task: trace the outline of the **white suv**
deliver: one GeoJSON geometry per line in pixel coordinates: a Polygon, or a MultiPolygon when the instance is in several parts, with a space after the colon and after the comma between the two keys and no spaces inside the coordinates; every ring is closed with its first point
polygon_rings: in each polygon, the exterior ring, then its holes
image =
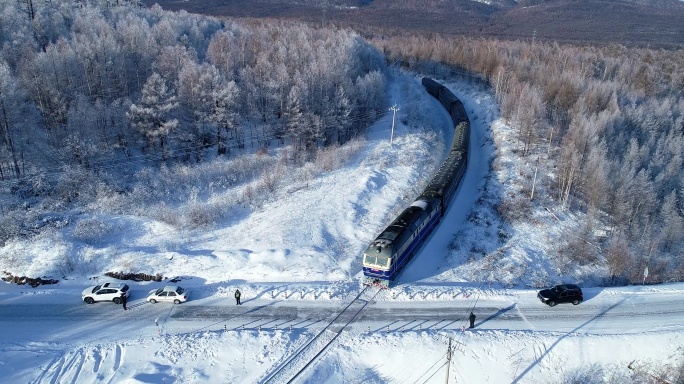
{"type": "Polygon", "coordinates": [[[123,283],[103,283],[105,284],[89,287],[82,292],[82,298],[88,305],[98,301],[112,301],[116,304],[120,304],[122,293],[127,299],[130,295],[130,290],[128,285],[123,283]]]}

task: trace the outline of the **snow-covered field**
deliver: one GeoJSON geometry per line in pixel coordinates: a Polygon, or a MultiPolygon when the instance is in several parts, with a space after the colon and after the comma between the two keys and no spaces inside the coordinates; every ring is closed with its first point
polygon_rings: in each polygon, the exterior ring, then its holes
{"type": "MultiPolygon", "coordinates": [[[[376,123],[348,164],[320,176],[279,185],[275,196],[256,208],[242,210],[218,225],[191,231],[141,217],[115,216],[102,211],[73,216],[73,220],[94,218],[109,223],[107,235],[94,244],[79,242],[71,224],[27,242],[13,242],[0,249],[0,269],[30,276],[57,276],[65,263],[77,267],[57,285],[34,288],[0,283],[0,383],[253,383],[263,381],[273,369],[320,331],[360,290],[361,254],[376,234],[416,196],[446,152],[450,127],[448,115],[422,88],[418,79],[399,76],[392,87],[393,102],[400,107],[390,146],[391,113],[376,123]],[[144,303],[146,292],[164,283],[130,282],[132,293],[128,312],[111,303],[83,304],[79,293],[86,287],[106,280],[104,271],[134,271],[181,277],[179,284],[191,291],[190,302],[178,305],[144,303]],[[242,290],[244,306],[234,306],[233,291],[242,290]]],[[[296,382],[314,383],[444,383],[448,340],[455,347],[449,371],[449,383],[558,383],[577,373],[589,378],[575,382],[625,382],[631,378],[652,375],[664,364],[678,364],[683,354],[684,284],[603,289],[592,285],[585,270],[574,276],[560,276],[549,264],[548,254],[565,226],[573,226],[572,214],[538,209],[529,224],[510,227],[499,221],[492,208],[499,196],[519,189],[519,179],[529,173],[529,166],[510,154],[515,144],[512,130],[499,117],[492,94],[463,79],[446,83],[463,100],[473,125],[469,170],[449,212],[431,238],[405,272],[396,288],[380,293],[362,314],[296,382]],[[547,308],[536,300],[536,286],[569,280],[585,285],[585,303],[547,308]],[[470,310],[478,315],[476,330],[463,330],[470,310]],[[489,163],[496,156],[501,166],[492,171],[489,163]]]]}

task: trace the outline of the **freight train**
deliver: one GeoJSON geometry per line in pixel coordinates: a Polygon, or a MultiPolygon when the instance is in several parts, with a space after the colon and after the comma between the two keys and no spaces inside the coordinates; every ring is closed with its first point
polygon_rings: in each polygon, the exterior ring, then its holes
{"type": "Polygon", "coordinates": [[[367,248],[363,256],[363,284],[389,288],[396,280],[402,270],[415,254],[437,225],[447,210],[451,199],[461,182],[467,166],[470,131],[470,122],[462,103],[452,92],[441,84],[425,76],[421,81],[428,93],[437,99],[450,114],[453,124],[454,134],[449,154],[424,190],[411,205],[407,208],[384,229],[367,248]]]}

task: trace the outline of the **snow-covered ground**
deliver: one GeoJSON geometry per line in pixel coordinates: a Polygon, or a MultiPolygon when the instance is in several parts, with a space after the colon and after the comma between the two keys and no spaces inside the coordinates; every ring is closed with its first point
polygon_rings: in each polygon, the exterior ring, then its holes
{"type": "MultiPolygon", "coordinates": [[[[393,102],[399,106],[393,140],[390,146],[391,113],[376,123],[348,164],[319,176],[281,183],[275,196],[257,208],[238,210],[232,218],[212,227],[191,231],[141,217],[116,216],[100,211],[71,218],[77,220],[93,218],[108,223],[108,233],[95,244],[78,241],[71,224],[28,242],[13,242],[0,249],[0,269],[33,276],[54,275],[67,263],[74,271],[54,286],[28,287],[0,283],[0,383],[253,383],[263,381],[271,372],[321,330],[360,290],[361,254],[375,235],[415,197],[446,153],[450,127],[448,115],[422,88],[418,79],[399,76],[392,87],[393,102]],[[165,283],[131,282],[132,292],[128,312],[111,303],[83,304],[79,293],[87,286],[106,281],[103,272],[132,270],[178,277],[191,294],[189,303],[178,305],[144,303],[146,292],[165,283]],[[242,290],[244,306],[234,306],[233,291],[242,290]]],[[[464,102],[472,122],[470,168],[446,217],[393,289],[379,293],[362,314],[296,381],[310,383],[443,383],[448,370],[450,383],[558,383],[579,371],[594,380],[654,374],[662,364],[677,364],[683,356],[684,284],[606,288],[591,286],[578,274],[572,282],[585,283],[585,302],[579,306],[561,305],[549,309],[537,301],[534,286],[564,281],[548,264],[549,240],[561,235],[562,225],[544,226],[545,219],[573,225],[570,213],[539,210],[531,224],[507,227],[491,213],[496,197],[515,189],[526,165],[511,155],[513,130],[500,120],[492,94],[464,79],[446,83],[464,102]],[[471,309],[478,316],[475,330],[464,330],[471,309]],[[449,339],[455,349],[449,369],[445,366],[449,339]],[[489,162],[496,156],[501,165],[492,172],[489,162]]]]}

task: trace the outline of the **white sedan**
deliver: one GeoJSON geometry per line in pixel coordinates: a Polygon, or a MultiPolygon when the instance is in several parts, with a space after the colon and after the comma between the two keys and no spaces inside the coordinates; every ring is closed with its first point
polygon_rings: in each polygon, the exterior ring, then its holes
{"type": "Polygon", "coordinates": [[[170,285],[155,290],[151,290],[148,294],[146,300],[152,303],[162,302],[165,301],[172,302],[175,304],[179,304],[188,300],[189,294],[186,290],[178,286],[170,285]]]}

